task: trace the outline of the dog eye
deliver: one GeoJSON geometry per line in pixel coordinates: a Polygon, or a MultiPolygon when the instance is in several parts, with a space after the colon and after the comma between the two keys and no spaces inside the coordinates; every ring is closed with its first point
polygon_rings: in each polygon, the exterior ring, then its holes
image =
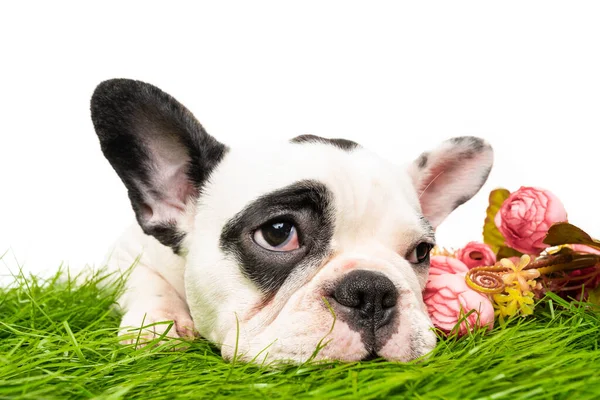
{"type": "Polygon", "coordinates": [[[268,250],[274,251],[287,252],[300,248],[297,230],[295,226],[292,223],[280,221],[276,221],[274,222],[270,222],[262,226],[257,230],[255,232],[253,238],[258,245],[268,250]]]}
{"type": "Polygon", "coordinates": [[[408,256],[407,259],[410,263],[415,264],[421,263],[425,261],[429,258],[430,252],[433,246],[429,243],[425,242],[420,242],[408,256]]]}

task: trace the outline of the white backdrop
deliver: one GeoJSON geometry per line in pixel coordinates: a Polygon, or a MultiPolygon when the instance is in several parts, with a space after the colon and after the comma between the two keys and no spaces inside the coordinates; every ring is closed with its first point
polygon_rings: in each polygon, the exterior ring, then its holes
{"type": "Polygon", "coordinates": [[[133,219],[124,187],[101,153],[89,116],[89,98],[96,84],[105,79],[123,77],[145,80],[172,94],[192,110],[210,133],[229,145],[287,139],[303,133],[350,138],[400,164],[451,135],[480,135],[492,143],[496,151],[496,165],[485,188],[470,202],[457,210],[438,230],[438,243],[454,247],[480,238],[488,192],[499,185],[513,190],[524,184],[552,189],[564,202],[571,221],[600,237],[597,179],[598,139],[600,132],[600,9],[594,2],[414,2],[410,4],[334,2],[163,2],[41,2],[4,2],[0,8],[0,254],[9,250],[0,264],[0,276],[19,264],[36,271],[55,269],[63,261],[75,269],[89,263],[97,265],[113,240],[133,219]]]}

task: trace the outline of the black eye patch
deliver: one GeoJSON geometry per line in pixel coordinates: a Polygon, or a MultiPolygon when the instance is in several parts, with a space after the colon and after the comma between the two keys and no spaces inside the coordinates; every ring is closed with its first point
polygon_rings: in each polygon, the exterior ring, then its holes
{"type": "Polygon", "coordinates": [[[295,269],[314,264],[325,257],[329,252],[330,244],[334,229],[333,206],[333,196],[323,183],[310,180],[304,180],[262,196],[251,203],[227,222],[222,231],[220,239],[220,245],[223,251],[236,257],[244,274],[263,292],[268,295],[276,293],[288,277],[295,269]],[[259,246],[253,239],[253,233],[264,224],[274,220],[280,220],[294,224],[298,232],[300,244],[300,248],[287,252],[273,252],[259,246]]]}

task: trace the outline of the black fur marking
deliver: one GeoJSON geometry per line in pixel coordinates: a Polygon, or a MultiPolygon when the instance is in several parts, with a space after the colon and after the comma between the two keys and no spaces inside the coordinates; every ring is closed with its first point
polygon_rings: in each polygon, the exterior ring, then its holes
{"type": "Polygon", "coordinates": [[[473,158],[479,154],[484,150],[490,147],[481,138],[470,136],[465,136],[461,137],[456,137],[449,139],[449,142],[455,145],[465,146],[465,148],[462,152],[463,160],[468,160],[473,158]]]}
{"type": "Polygon", "coordinates": [[[91,117],[103,152],[125,185],[139,224],[146,233],[154,236],[164,244],[178,250],[184,233],[180,232],[172,221],[161,221],[151,224],[144,218],[148,197],[160,202],[166,195],[155,185],[156,165],[149,145],[154,141],[160,145],[168,144],[167,150],[177,156],[182,155],[187,163],[186,177],[192,188],[192,192],[185,195],[197,198],[211,173],[224,156],[227,148],[206,133],[202,126],[188,110],[174,98],[155,87],[143,82],[125,79],[115,79],[101,82],[94,92],[91,101],[91,117]]]}
{"type": "Polygon", "coordinates": [[[422,169],[425,168],[428,162],[429,153],[427,152],[423,153],[422,153],[417,161],[417,163],[418,167],[422,169]]]}
{"type": "Polygon", "coordinates": [[[429,237],[434,243],[435,241],[435,230],[429,221],[425,216],[419,214],[419,218],[422,224],[422,226],[425,231],[425,236],[429,237]]]}
{"type": "Polygon", "coordinates": [[[339,148],[345,151],[351,151],[359,147],[359,144],[353,141],[345,139],[338,138],[330,139],[321,137],[315,135],[307,134],[298,136],[290,140],[291,143],[319,143],[328,144],[339,148]]]}
{"type": "Polygon", "coordinates": [[[178,230],[176,224],[173,222],[168,222],[159,224],[151,225],[146,228],[145,233],[153,236],[159,240],[163,244],[167,246],[171,247],[176,254],[180,254],[181,248],[181,244],[186,234],[178,230]]]}
{"type": "Polygon", "coordinates": [[[235,256],[243,272],[267,297],[275,294],[294,270],[319,264],[330,253],[330,243],[334,229],[333,206],[333,196],[325,186],[317,181],[301,181],[284,188],[262,196],[250,204],[224,225],[219,243],[224,252],[235,256]],[[295,224],[299,236],[300,248],[289,252],[278,252],[265,249],[254,242],[253,236],[255,231],[263,225],[272,221],[285,221],[295,224]]]}
{"type": "Polygon", "coordinates": [[[455,137],[448,140],[455,145],[463,145],[477,152],[482,151],[486,147],[486,143],[480,138],[471,136],[464,136],[460,137],[455,137]]]}
{"type": "Polygon", "coordinates": [[[375,350],[371,350],[367,355],[360,360],[362,362],[369,362],[378,359],[379,357],[376,352],[375,350]]]}

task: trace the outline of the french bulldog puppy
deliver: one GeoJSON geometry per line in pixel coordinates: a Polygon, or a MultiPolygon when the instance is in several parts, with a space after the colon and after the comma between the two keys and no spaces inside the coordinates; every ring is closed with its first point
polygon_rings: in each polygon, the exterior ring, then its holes
{"type": "MultiPolygon", "coordinates": [[[[485,183],[493,163],[493,149],[479,137],[457,137],[446,141],[406,166],[393,165],[352,141],[305,135],[278,144],[266,143],[250,148],[229,147],[210,136],[182,104],[152,85],[135,80],[117,79],[103,82],[96,88],[91,101],[92,120],[104,154],[127,188],[137,223],[118,240],[108,264],[123,271],[135,264],[119,306],[123,307],[122,330],[167,320],[175,322],[168,336],[192,337],[197,333],[219,346],[224,358],[258,362],[282,360],[300,363],[311,357],[320,343],[315,359],[351,361],[380,357],[404,362],[425,355],[435,346],[436,338],[421,295],[428,276],[430,250],[435,242],[434,230],[453,210],[471,198],[485,183]]],[[[168,324],[144,329],[141,339],[148,340],[163,334],[168,324]]]]}

